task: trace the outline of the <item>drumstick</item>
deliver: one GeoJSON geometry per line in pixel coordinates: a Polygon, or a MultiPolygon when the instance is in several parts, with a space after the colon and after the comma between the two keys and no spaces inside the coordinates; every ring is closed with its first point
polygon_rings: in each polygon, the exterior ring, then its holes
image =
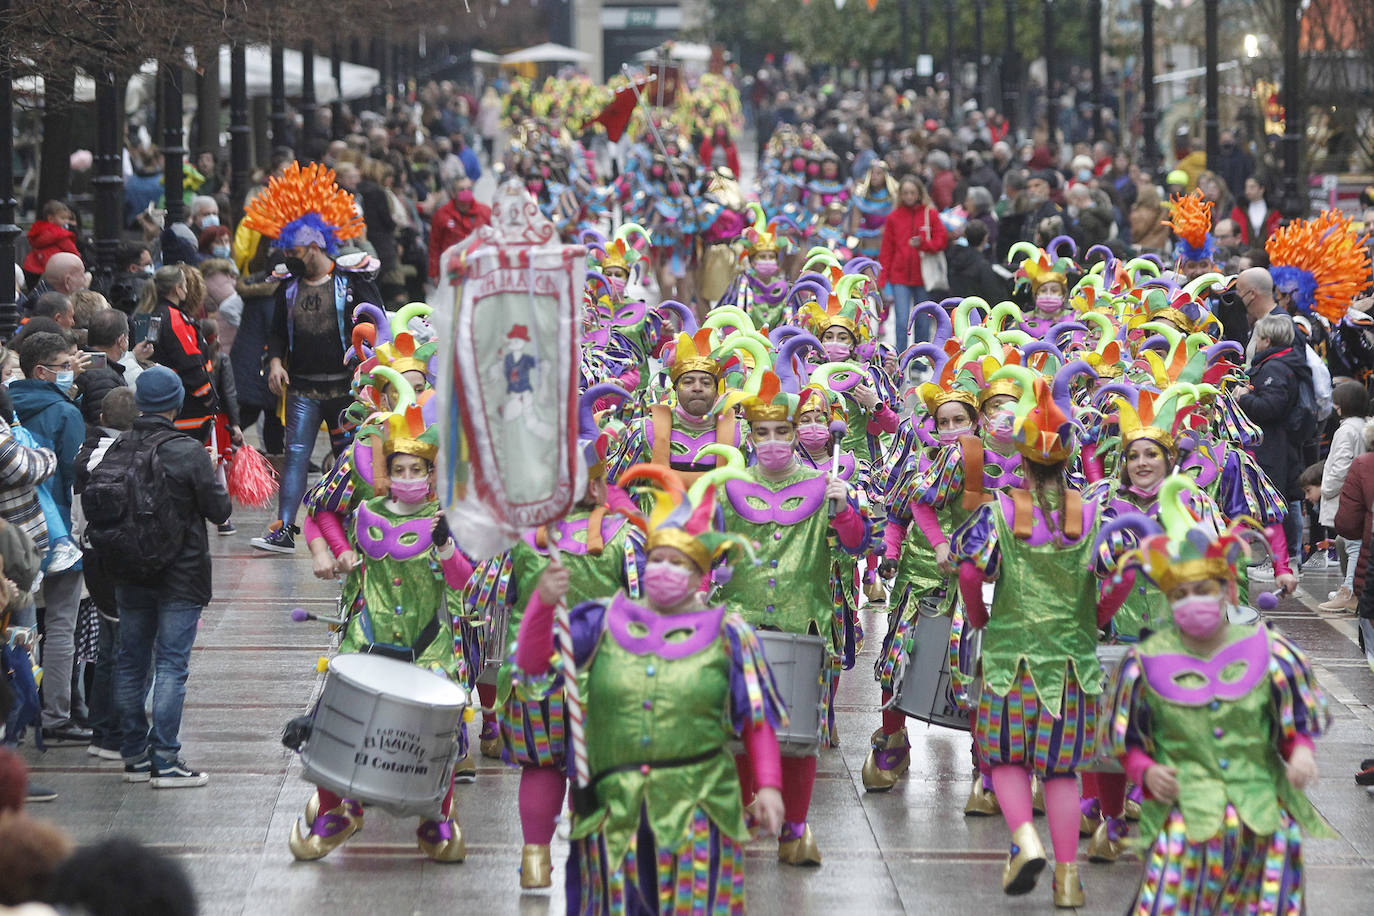
{"type": "MultiPolygon", "coordinates": [[[[836,420],[829,425],[833,444],[832,451],[832,466],[830,473],[831,479],[838,479],[840,471],[841,442],[846,429],[842,421],[836,420]]],[[[839,499],[831,499],[828,506],[829,514],[832,518],[840,512],[839,499]]]]}
{"type": "Polygon", "coordinates": [[[344,626],[348,621],[341,617],[337,618],[333,617],[318,615],[307,611],[303,608],[297,607],[291,611],[291,619],[296,622],[303,622],[308,620],[312,620],[332,625],[344,626]]]}
{"type": "MultiPolygon", "coordinates": [[[[569,723],[569,733],[574,763],[574,775],[577,786],[584,789],[590,785],[590,774],[584,728],[584,714],[577,677],[576,664],[568,608],[565,600],[560,600],[555,611],[555,633],[558,645],[565,692],[564,705],[569,723]]],[[[548,548],[552,562],[561,566],[561,553],[551,537],[548,548]]]]}

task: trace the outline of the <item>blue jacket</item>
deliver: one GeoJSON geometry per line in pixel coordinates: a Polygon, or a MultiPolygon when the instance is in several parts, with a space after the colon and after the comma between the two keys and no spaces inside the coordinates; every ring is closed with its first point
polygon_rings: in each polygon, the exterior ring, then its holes
{"type": "Polygon", "coordinates": [[[70,530],[75,460],[85,438],[85,425],[79,407],[51,382],[27,378],[14,381],[9,387],[9,393],[20,421],[42,445],[52,448],[57,458],[57,466],[52,494],[63,520],[70,530]]]}

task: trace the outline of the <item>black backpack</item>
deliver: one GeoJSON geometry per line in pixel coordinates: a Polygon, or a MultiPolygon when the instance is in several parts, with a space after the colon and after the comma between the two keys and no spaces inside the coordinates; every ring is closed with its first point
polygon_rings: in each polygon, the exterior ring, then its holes
{"type": "Polygon", "coordinates": [[[185,434],[172,430],[160,430],[145,435],[125,431],[109,445],[100,462],[92,469],[81,498],[87,522],[86,537],[100,557],[102,566],[116,581],[153,586],[182,552],[187,528],[172,499],[157,449],[162,443],[185,434]]]}

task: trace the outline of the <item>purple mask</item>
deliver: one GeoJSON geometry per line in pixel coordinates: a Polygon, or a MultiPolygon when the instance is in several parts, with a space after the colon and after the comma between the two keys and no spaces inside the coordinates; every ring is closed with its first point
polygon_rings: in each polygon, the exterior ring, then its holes
{"type": "Polygon", "coordinates": [[[793,460],[794,447],[792,442],[780,440],[769,440],[764,442],[755,443],[754,448],[760,467],[769,472],[776,473],[785,470],[793,460]]]}

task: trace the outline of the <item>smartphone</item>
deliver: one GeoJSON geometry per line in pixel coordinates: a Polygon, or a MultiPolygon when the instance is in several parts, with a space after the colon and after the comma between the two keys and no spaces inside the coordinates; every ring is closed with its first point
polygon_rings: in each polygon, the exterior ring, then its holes
{"type": "Polygon", "coordinates": [[[148,319],[148,325],[146,333],[144,337],[144,342],[156,343],[160,332],[161,316],[153,316],[148,319]]]}
{"type": "Polygon", "coordinates": [[[103,369],[107,368],[107,357],[104,352],[94,351],[85,351],[88,358],[88,363],[87,370],[103,369]]]}

